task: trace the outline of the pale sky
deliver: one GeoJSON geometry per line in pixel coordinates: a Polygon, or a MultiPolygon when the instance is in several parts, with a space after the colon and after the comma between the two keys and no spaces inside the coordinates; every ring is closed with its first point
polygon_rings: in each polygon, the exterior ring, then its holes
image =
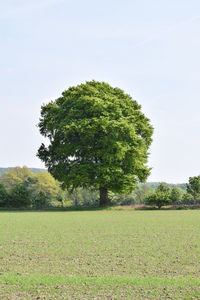
{"type": "Polygon", "coordinates": [[[101,81],[106,81],[112,85],[122,88],[141,104],[144,112],[150,118],[155,129],[153,143],[150,151],[149,164],[152,168],[152,174],[147,181],[186,182],[190,176],[200,175],[200,0],[192,0],[62,0],[0,0],[0,139],[0,167],[14,166],[45,167],[36,156],[37,150],[43,140],[36,126],[39,118],[41,105],[60,96],[61,92],[70,86],[93,79],[101,81]]]}

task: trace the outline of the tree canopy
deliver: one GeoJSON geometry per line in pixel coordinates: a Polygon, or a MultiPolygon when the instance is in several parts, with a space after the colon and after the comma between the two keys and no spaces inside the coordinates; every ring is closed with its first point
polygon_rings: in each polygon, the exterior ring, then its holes
{"type": "Polygon", "coordinates": [[[150,205],[155,205],[160,209],[162,206],[170,204],[172,202],[171,197],[171,190],[169,186],[165,183],[160,183],[156,190],[149,194],[146,199],[146,203],[150,205]]]}
{"type": "Polygon", "coordinates": [[[189,178],[189,182],[186,186],[187,191],[191,196],[192,194],[192,196],[194,200],[198,200],[200,197],[200,175],[198,176],[194,176],[189,178]]]}
{"type": "Polygon", "coordinates": [[[10,190],[14,187],[19,184],[19,185],[23,183],[24,181],[25,180],[33,175],[33,174],[30,169],[25,166],[23,167],[17,167],[11,168],[5,173],[1,176],[0,180],[8,190],[10,190]]]}
{"type": "Polygon", "coordinates": [[[117,88],[112,88],[108,83],[92,81],[68,89],[61,94],[63,95],[54,101],[42,106],[39,127],[41,134],[49,139],[49,146],[42,144],[38,151],[38,155],[45,164],[51,174],[57,179],[62,182],[63,186],[69,189],[92,187],[100,190],[100,204],[104,205],[108,203],[108,191],[119,193],[127,193],[133,190],[138,181],[144,182],[150,173],[150,169],[147,165],[148,151],[152,141],[152,137],[153,129],[148,118],[142,113],[140,105],[121,89],[117,88]]]}
{"type": "Polygon", "coordinates": [[[181,201],[184,195],[184,194],[183,190],[179,187],[178,186],[174,186],[171,190],[171,198],[170,196],[172,203],[178,202],[176,201],[181,201]]]}

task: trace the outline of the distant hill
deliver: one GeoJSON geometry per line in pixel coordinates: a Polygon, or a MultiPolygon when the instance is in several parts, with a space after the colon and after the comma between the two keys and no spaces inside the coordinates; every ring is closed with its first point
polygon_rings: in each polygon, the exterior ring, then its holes
{"type": "MultiPolygon", "coordinates": [[[[47,171],[45,169],[35,168],[30,168],[30,169],[33,173],[37,173],[47,171]]],[[[9,170],[13,168],[9,167],[7,168],[0,168],[0,176],[5,173],[9,170]]]]}

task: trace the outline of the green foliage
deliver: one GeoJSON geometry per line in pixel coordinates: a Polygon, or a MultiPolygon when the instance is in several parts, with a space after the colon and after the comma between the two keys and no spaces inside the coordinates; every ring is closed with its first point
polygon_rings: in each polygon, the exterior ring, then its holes
{"type": "Polygon", "coordinates": [[[187,204],[194,203],[193,196],[186,191],[186,193],[185,191],[182,198],[182,202],[185,204],[187,204]]]}
{"type": "Polygon", "coordinates": [[[26,167],[16,167],[10,169],[5,173],[1,176],[0,180],[4,185],[8,191],[15,187],[17,185],[23,184],[26,179],[32,176],[32,172],[26,167]]]}
{"type": "Polygon", "coordinates": [[[171,190],[171,194],[170,196],[172,203],[179,202],[181,202],[182,199],[184,194],[183,190],[179,187],[178,186],[174,186],[171,190]]]}
{"type": "Polygon", "coordinates": [[[4,185],[0,183],[0,207],[3,207],[7,205],[8,201],[8,194],[6,190],[4,185]]]}
{"type": "MultiPolygon", "coordinates": [[[[47,207],[70,207],[68,206],[77,207],[95,207],[99,205],[99,201],[98,192],[93,188],[84,188],[80,187],[67,190],[62,189],[59,182],[54,179],[50,173],[44,171],[39,173],[34,173],[26,167],[21,168],[17,167],[15,168],[10,168],[7,175],[6,172],[0,179],[0,207],[6,207],[10,206],[19,207],[26,206],[18,196],[14,202],[13,199],[13,188],[17,186],[23,186],[29,194],[31,202],[28,206],[35,209],[39,209],[47,207]],[[17,199],[19,199],[19,204],[16,204],[17,199]],[[7,186],[7,188],[5,187],[4,182],[7,186]]],[[[167,184],[167,190],[170,191],[170,200],[166,194],[166,184],[150,183],[137,183],[135,190],[133,192],[125,194],[109,192],[109,197],[111,201],[111,205],[118,205],[145,204],[155,205],[159,207],[169,204],[179,204],[190,205],[197,204],[199,197],[190,194],[188,191],[184,190],[185,184],[167,184]]],[[[193,186],[193,190],[198,191],[198,177],[193,180],[190,179],[190,185],[188,184],[187,190],[191,190],[191,186],[193,186]]]]}
{"type": "Polygon", "coordinates": [[[52,199],[52,200],[56,198],[59,192],[59,183],[55,181],[55,179],[47,172],[41,172],[37,174],[33,174],[26,180],[26,184],[33,198],[36,194],[37,195],[42,192],[45,196],[47,198],[52,199]]]}
{"type": "Polygon", "coordinates": [[[147,184],[139,184],[136,186],[135,193],[135,202],[138,204],[143,204],[145,202],[146,196],[150,193],[151,189],[147,184]]]}
{"type": "Polygon", "coordinates": [[[92,81],[70,88],[63,92],[61,97],[47,104],[42,106],[40,124],[39,122],[40,133],[49,139],[50,143],[47,148],[43,143],[38,152],[40,159],[44,161],[50,172],[55,178],[62,182],[63,186],[69,189],[74,189],[79,187],[88,188],[92,187],[97,189],[102,188],[102,193],[106,195],[108,190],[117,193],[126,193],[132,191],[138,181],[145,181],[151,171],[147,166],[148,150],[152,140],[152,134],[153,130],[149,120],[144,115],[141,110],[141,106],[128,95],[118,88],[112,88],[108,83],[92,81]]]}
{"type": "Polygon", "coordinates": [[[138,183],[136,186],[135,190],[131,193],[127,194],[116,194],[112,193],[111,198],[111,203],[115,205],[123,205],[140,204],[144,204],[147,196],[153,191],[149,186],[148,184],[144,184],[138,183]]]}
{"type": "Polygon", "coordinates": [[[63,199],[65,199],[64,204],[67,206],[72,206],[77,207],[81,206],[90,207],[98,206],[98,196],[96,191],[91,189],[90,189],[77,188],[72,191],[65,191],[65,196],[62,196],[63,199]]]}
{"type": "Polygon", "coordinates": [[[171,190],[169,186],[165,183],[161,183],[157,188],[156,190],[149,194],[146,198],[146,203],[150,205],[156,205],[159,209],[163,206],[166,205],[171,204],[171,190]]]}
{"type": "Polygon", "coordinates": [[[96,191],[93,189],[81,189],[82,195],[82,202],[84,206],[98,206],[98,195],[97,191],[96,191]]]}
{"type": "Polygon", "coordinates": [[[200,175],[198,176],[191,177],[189,178],[189,182],[186,186],[187,191],[191,196],[192,194],[192,196],[194,200],[198,200],[200,197],[200,175]]]}
{"type": "MultiPolygon", "coordinates": [[[[61,194],[61,190],[60,185],[49,173],[45,171],[36,173],[31,172],[31,170],[26,167],[20,168],[19,166],[14,168],[10,168],[7,173],[3,174],[0,180],[2,182],[2,186],[7,186],[8,194],[5,188],[2,191],[5,195],[9,201],[6,202],[5,206],[11,206],[15,207],[30,206],[36,208],[41,208],[50,205],[50,203],[57,200],[61,194]],[[24,201],[22,198],[24,192],[24,201]]],[[[1,201],[1,194],[0,196],[0,203],[1,201]]]]}
{"type": "Polygon", "coordinates": [[[44,192],[40,191],[39,193],[35,194],[33,198],[32,199],[32,207],[38,209],[44,208],[48,206],[50,201],[50,200],[44,192]]]}
{"type": "Polygon", "coordinates": [[[135,204],[136,200],[135,202],[135,195],[133,191],[132,193],[125,195],[127,194],[118,194],[110,193],[111,203],[113,205],[128,205],[135,204]]]}
{"type": "MultiPolygon", "coordinates": [[[[169,182],[167,185],[171,188],[175,187],[179,187],[180,189],[184,191],[185,189],[186,191],[186,183],[170,184],[169,182]]],[[[147,187],[148,187],[153,190],[155,190],[160,184],[160,182],[148,182],[146,183],[147,187]]]]}
{"type": "MultiPolygon", "coordinates": [[[[14,169],[12,167],[4,168],[0,167],[0,178],[5,172],[6,174],[9,170],[14,169]]],[[[44,169],[36,168],[29,168],[29,170],[33,173],[37,173],[46,171],[44,169]]]]}
{"type": "Polygon", "coordinates": [[[27,189],[24,185],[20,184],[17,184],[16,186],[11,189],[9,196],[9,205],[12,207],[29,207],[31,204],[31,200],[30,195],[27,189]]]}

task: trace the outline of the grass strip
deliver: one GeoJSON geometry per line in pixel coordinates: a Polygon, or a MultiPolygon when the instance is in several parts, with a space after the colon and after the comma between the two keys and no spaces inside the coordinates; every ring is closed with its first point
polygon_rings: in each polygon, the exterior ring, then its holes
{"type": "Polygon", "coordinates": [[[51,286],[58,285],[96,285],[100,286],[107,285],[123,285],[144,286],[155,287],[159,286],[182,287],[191,286],[200,287],[200,279],[191,277],[172,277],[168,278],[152,277],[139,277],[113,276],[91,277],[78,276],[66,277],[62,276],[46,275],[40,275],[36,274],[27,276],[23,275],[6,274],[0,276],[0,284],[17,285],[28,287],[33,287],[39,285],[51,286]]]}

